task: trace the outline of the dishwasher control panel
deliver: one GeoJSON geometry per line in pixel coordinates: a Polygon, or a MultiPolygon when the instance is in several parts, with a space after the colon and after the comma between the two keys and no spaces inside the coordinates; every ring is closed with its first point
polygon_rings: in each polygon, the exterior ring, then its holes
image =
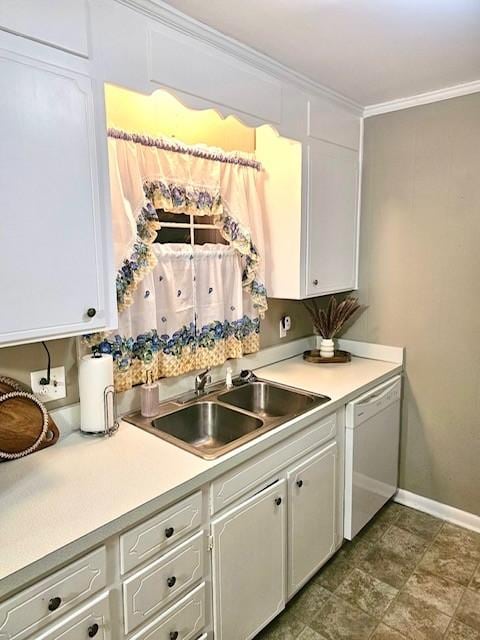
{"type": "Polygon", "coordinates": [[[361,396],[348,404],[346,414],[346,428],[354,428],[377,413],[400,399],[401,395],[401,377],[397,376],[392,379],[361,396]]]}

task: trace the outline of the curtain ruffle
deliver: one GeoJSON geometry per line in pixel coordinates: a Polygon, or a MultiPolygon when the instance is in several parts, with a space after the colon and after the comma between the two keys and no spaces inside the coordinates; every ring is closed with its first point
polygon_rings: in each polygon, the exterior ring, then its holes
{"type": "Polygon", "coordinates": [[[178,185],[168,184],[159,180],[151,181],[147,179],[144,183],[144,191],[146,196],[155,208],[160,208],[173,213],[187,211],[196,215],[214,215],[214,222],[219,225],[219,230],[223,238],[244,258],[243,267],[242,286],[251,294],[253,306],[262,318],[268,308],[266,288],[258,279],[258,273],[260,262],[260,258],[251,237],[250,231],[243,225],[229,212],[219,193],[210,193],[208,189],[204,188],[200,191],[182,187],[178,185]]]}
{"type": "Polygon", "coordinates": [[[113,355],[115,387],[116,391],[123,391],[145,381],[147,371],[151,371],[155,378],[178,376],[193,370],[220,365],[230,358],[239,358],[246,354],[259,351],[259,320],[244,316],[241,320],[230,322],[214,322],[204,326],[196,333],[194,325],[184,326],[171,335],[160,335],[154,330],[141,334],[135,338],[118,335],[104,337],[99,344],[90,344],[92,352],[106,353],[113,355]]]}
{"type": "Polygon", "coordinates": [[[139,283],[157,264],[157,259],[151,247],[156,237],[160,225],[156,211],[150,202],[146,202],[142,208],[136,220],[137,232],[132,254],[125,259],[117,274],[116,281],[117,305],[119,312],[129,307],[133,302],[133,295],[139,283]]]}

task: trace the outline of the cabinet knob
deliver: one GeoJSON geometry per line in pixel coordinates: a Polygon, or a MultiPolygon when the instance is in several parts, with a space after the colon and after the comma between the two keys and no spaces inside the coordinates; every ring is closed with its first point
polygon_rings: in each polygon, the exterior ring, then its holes
{"type": "Polygon", "coordinates": [[[48,604],[48,610],[52,612],[56,610],[60,607],[62,601],[60,597],[55,597],[51,599],[50,600],[48,604]]]}
{"type": "Polygon", "coordinates": [[[281,505],[282,501],[282,498],[281,497],[277,497],[275,500],[275,504],[278,506],[281,505]]]}
{"type": "Polygon", "coordinates": [[[171,631],[169,635],[170,640],[177,640],[177,639],[179,636],[179,632],[177,631],[171,631]]]}
{"type": "Polygon", "coordinates": [[[298,480],[296,483],[299,488],[301,488],[303,485],[303,480],[298,480]]]}
{"type": "Polygon", "coordinates": [[[166,538],[170,538],[173,534],[174,532],[174,528],[172,527],[167,527],[165,530],[165,536],[166,538]]]}
{"type": "Polygon", "coordinates": [[[177,580],[175,576],[174,576],[167,578],[167,585],[170,589],[171,588],[175,585],[177,580]]]}
{"type": "Polygon", "coordinates": [[[88,627],[88,632],[87,630],[88,636],[88,637],[92,638],[95,637],[98,632],[99,628],[99,624],[95,623],[94,624],[88,627]]]}
{"type": "Polygon", "coordinates": [[[319,279],[314,279],[313,281],[313,285],[316,286],[317,286],[319,281],[317,280],[319,279]]]}
{"type": "Polygon", "coordinates": [[[93,318],[96,314],[97,312],[95,308],[89,308],[87,311],[87,315],[89,318],[93,318]]]}

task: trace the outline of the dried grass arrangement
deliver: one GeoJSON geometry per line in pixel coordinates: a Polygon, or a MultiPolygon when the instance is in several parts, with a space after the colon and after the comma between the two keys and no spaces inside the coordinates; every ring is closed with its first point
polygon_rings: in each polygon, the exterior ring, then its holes
{"type": "Polygon", "coordinates": [[[320,307],[316,299],[303,302],[312,319],[316,331],[323,339],[330,340],[337,336],[344,327],[347,322],[361,307],[356,297],[349,296],[339,304],[334,295],[330,298],[326,311],[320,307]]]}

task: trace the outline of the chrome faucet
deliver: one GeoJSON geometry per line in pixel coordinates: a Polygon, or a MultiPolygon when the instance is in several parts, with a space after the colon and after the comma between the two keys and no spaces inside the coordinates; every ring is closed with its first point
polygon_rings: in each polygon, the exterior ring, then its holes
{"type": "Polygon", "coordinates": [[[195,395],[199,396],[205,393],[205,386],[211,383],[211,377],[209,374],[210,368],[207,368],[204,372],[200,373],[195,376],[195,395]]]}

